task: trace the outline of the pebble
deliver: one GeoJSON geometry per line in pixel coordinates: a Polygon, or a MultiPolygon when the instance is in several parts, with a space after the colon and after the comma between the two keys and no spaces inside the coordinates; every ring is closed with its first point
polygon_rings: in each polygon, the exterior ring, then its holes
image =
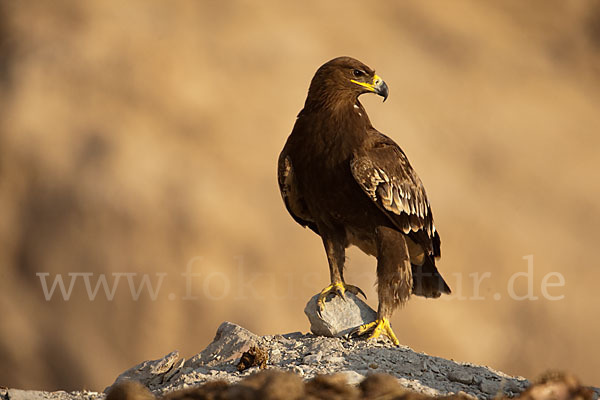
{"type": "Polygon", "coordinates": [[[471,384],[473,381],[473,374],[463,369],[458,369],[460,370],[452,370],[448,372],[447,377],[450,381],[457,382],[465,384],[471,384]]]}
{"type": "Polygon", "coordinates": [[[500,389],[500,385],[499,382],[487,380],[485,380],[481,382],[480,387],[483,392],[489,394],[494,395],[498,393],[500,389]]]}
{"type": "Polygon", "coordinates": [[[326,360],[327,362],[332,364],[341,363],[345,362],[347,360],[343,357],[337,356],[333,356],[335,357],[330,357],[326,360]]]}
{"type": "Polygon", "coordinates": [[[505,390],[505,391],[509,391],[513,393],[517,393],[521,392],[521,388],[519,382],[512,380],[506,380],[508,381],[504,381],[502,385],[505,390]]]}
{"type": "Polygon", "coordinates": [[[313,364],[318,363],[321,361],[322,357],[322,352],[317,352],[319,353],[306,355],[303,359],[303,363],[306,364],[313,364]]]}
{"type": "Polygon", "coordinates": [[[349,370],[345,371],[343,371],[340,373],[346,377],[347,384],[348,383],[354,385],[355,385],[361,382],[365,377],[365,376],[355,371],[349,370]]]}

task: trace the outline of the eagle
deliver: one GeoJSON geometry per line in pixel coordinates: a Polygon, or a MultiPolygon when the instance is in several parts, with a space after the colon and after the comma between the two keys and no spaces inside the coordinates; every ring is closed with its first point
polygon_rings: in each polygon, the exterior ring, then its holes
{"type": "Polygon", "coordinates": [[[346,290],[356,295],[364,293],[359,287],[345,283],[344,276],[345,248],[354,245],[377,259],[377,283],[378,301],[377,320],[354,329],[352,336],[369,339],[387,335],[396,346],[399,342],[391,327],[389,320],[394,310],[404,305],[412,294],[432,298],[452,292],[436,267],[435,260],[441,256],[441,239],[434,223],[431,207],[423,184],[400,147],[391,139],[374,128],[358,97],[364,93],[374,93],[383,97],[384,103],[388,96],[388,86],[373,70],[363,63],[351,57],[337,57],[319,67],[311,82],[303,109],[299,112],[293,128],[278,159],[278,182],[284,204],[293,219],[299,224],[310,229],[322,238],[330,270],[330,285],[321,291],[318,297],[318,310],[322,310],[329,294],[345,297],[346,290]]]}

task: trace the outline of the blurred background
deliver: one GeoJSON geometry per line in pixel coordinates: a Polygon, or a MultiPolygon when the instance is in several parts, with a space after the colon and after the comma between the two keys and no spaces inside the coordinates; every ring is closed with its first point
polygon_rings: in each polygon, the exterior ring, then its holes
{"type": "MultiPolygon", "coordinates": [[[[122,370],[177,349],[187,358],[205,348],[224,319],[237,323],[260,335],[309,330],[302,308],[310,297],[329,283],[328,267],[319,237],[297,225],[285,211],[276,182],[276,160],[304,101],[310,79],[319,65],[340,54],[354,56],[378,71],[390,86],[390,97],[384,105],[377,96],[361,96],[375,127],[400,143],[426,185],[443,243],[439,267],[455,294],[439,300],[414,299],[391,320],[401,342],[427,354],[476,363],[532,378],[548,369],[571,370],[587,384],[600,385],[598,232],[600,225],[600,2],[591,0],[421,1],[370,2],[344,1],[161,1],[157,0],[1,1],[0,13],[0,385],[23,388],[103,390],[122,370]],[[103,278],[114,293],[87,293],[103,278]],[[56,278],[61,276],[68,295],[64,299],[56,278]]],[[[376,308],[375,261],[352,248],[348,254],[347,282],[360,285],[376,308]]]]}

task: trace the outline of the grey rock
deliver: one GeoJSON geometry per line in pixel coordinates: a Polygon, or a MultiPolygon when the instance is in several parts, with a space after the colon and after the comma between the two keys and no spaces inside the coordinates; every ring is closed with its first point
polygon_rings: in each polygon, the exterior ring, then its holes
{"type": "Polygon", "coordinates": [[[281,336],[287,339],[299,339],[303,337],[304,335],[303,333],[299,332],[294,332],[290,333],[282,335],[281,336]]]}
{"type": "Polygon", "coordinates": [[[480,387],[483,392],[487,394],[494,395],[500,392],[500,382],[488,380],[485,380],[481,382],[480,387]]]}
{"type": "Polygon", "coordinates": [[[343,372],[339,373],[345,377],[348,384],[356,385],[360,383],[365,377],[366,376],[355,371],[349,370],[346,371],[341,371],[343,372]]]}
{"type": "Polygon", "coordinates": [[[319,314],[317,305],[318,294],[312,297],[308,302],[304,310],[309,320],[311,332],[316,335],[331,337],[342,337],[358,326],[374,321],[376,318],[376,312],[363,301],[350,292],[345,292],[345,299],[339,296],[330,295],[326,301],[323,309],[319,314]]]}
{"type": "Polygon", "coordinates": [[[277,348],[275,348],[271,350],[269,357],[269,362],[273,364],[277,364],[281,362],[282,358],[281,352],[282,351],[277,348]]]}
{"type": "Polygon", "coordinates": [[[505,380],[502,385],[504,390],[507,391],[514,393],[518,393],[522,391],[521,385],[517,382],[513,380],[505,380]]]}
{"type": "Polygon", "coordinates": [[[315,340],[306,347],[309,353],[315,354],[321,352],[325,354],[333,352],[338,352],[344,349],[341,344],[339,339],[320,338],[317,340],[315,340]]]}
{"type": "Polygon", "coordinates": [[[322,358],[322,352],[317,352],[319,353],[306,355],[303,359],[303,363],[306,364],[314,364],[320,362],[322,358]]]}
{"type": "MultiPolygon", "coordinates": [[[[434,388],[423,383],[422,384],[420,380],[416,380],[404,377],[400,377],[398,380],[400,384],[408,389],[416,392],[425,394],[431,396],[439,396],[442,392],[438,389],[434,388]]],[[[443,394],[450,393],[449,391],[443,394]]]]}
{"type": "Polygon", "coordinates": [[[118,376],[114,383],[110,387],[105,388],[104,393],[106,393],[117,384],[125,380],[133,380],[138,382],[151,389],[166,383],[180,370],[183,365],[185,360],[180,360],[178,351],[174,351],[157,360],[145,361],[127,370],[118,376]]]}
{"type": "Polygon", "coordinates": [[[201,366],[211,366],[238,358],[253,345],[257,345],[261,342],[260,338],[256,335],[238,325],[228,322],[223,322],[218,328],[214,339],[203,351],[189,359],[184,365],[186,367],[197,368],[201,366]]]}
{"type": "MultiPolygon", "coordinates": [[[[219,327],[215,340],[191,362],[185,363],[178,359],[176,351],[159,360],[147,361],[127,371],[120,376],[146,376],[154,394],[158,396],[180,389],[191,387],[211,381],[218,380],[234,383],[258,371],[256,366],[240,373],[235,367],[242,350],[254,342],[277,357],[271,359],[268,367],[294,372],[307,381],[320,374],[343,373],[347,381],[353,384],[361,382],[367,375],[378,372],[384,372],[394,376],[403,387],[414,392],[436,396],[462,392],[480,399],[491,399],[499,392],[512,396],[521,392],[528,386],[528,381],[520,377],[513,377],[487,367],[457,362],[416,352],[405,346],[393,346],[390,342],[376,343],[370,341],[341,339],[310,335],[278,335],[259,337],[234,324],[224,323],[219,327]]],[[[102,400],[105,395],[93,392],[34,392],[0,388],[0,400],[39,398],[55,400],[102,400]]]]}
{"type": "Polygon", "coordinates": [[[330,354],[329,356],[325,357],[323,357],[323,362],[326,362],[332,364],[337,364],[342,363],[347,360],[345,359],[347,358],[343,357],[336,353],[337,354],[330,354]]]}
{"type": "Polygon", "coordinates": [[[447,377],[450,381],[462,383],[467,385],[472,383],[473,381],[473,374],[469,372],[464,369],[457,369],[453,370],[450,370],[447,375],[447,377]]]}
{"type": "Polygon", "coordinates": [[[346,359],[344,357],[336,356],[332,356],[323,361],[333,364],[343,363],[346,359]]]}

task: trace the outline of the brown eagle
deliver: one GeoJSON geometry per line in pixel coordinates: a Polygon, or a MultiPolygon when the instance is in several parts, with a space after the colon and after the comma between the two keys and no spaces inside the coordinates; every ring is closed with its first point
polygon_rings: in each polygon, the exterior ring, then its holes
{"type": "Polygon", "coordinates": [[[322,65],[312,79],[304,107],[299,113],[292,131],[279,157],[278,166],[278,180],[281,194],[287,209],[296,222],[321,236],[329,264],[331,284],[320,292],[318,303],[321,310],[329,294],[344,296],[345,291],[364,294],[358,287],[345,283],[343,276],[345,249],[351,245],[356,245],[364,252],[377,258],[378,306],[377,320],[356,329],[354,335],[372,338],[385,334],[396,344],[400,344],[390,326],[389,319],[394,309],[404,304],[412,294],[434,298],[451,291],[435,266],[435,259],[440,257],[440,237],[434,225],[432,211],[423,185],[401,148],[392,140],[375,129],[358,97],[365,93],[376,93],[386,99],[388,95],[388,86],[372,69],[358,60],[348,57],[338,57],[322,65]]]}

